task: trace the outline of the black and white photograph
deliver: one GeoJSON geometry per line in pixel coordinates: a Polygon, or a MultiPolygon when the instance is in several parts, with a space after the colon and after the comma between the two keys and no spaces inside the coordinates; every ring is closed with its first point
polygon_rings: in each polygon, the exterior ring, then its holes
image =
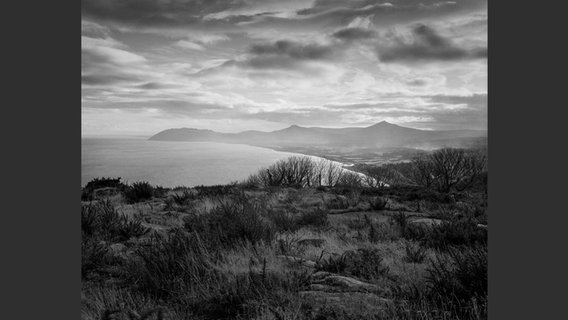
{"type": "Polygon", "coordinates": [[[367,319],[480,320],[488,316],[488,3],[480,0],[81,0],[81,221],[81,320],[198,320],[221,319],[290,320],[356,320],[367,319]]]}

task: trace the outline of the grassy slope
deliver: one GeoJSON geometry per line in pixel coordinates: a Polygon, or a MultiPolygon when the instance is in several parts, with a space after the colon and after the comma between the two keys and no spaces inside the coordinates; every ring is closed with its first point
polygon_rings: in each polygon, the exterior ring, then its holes
{"type": "Polygon", "coordinates": [[[290,188],[254,189],[234,187],[165,190],[144,201],[128,204],[121,192],[99,201],[84,202],[83,223],[83,262],[82,319],[374,319],[486,319],[486,229],[476,225],[486,221],[483,196],[475,193],[461,194],[447,203],[425,192],[402,189],[388,192],[358,188],[296,189],[290,188]],[[365,285],[341,285],[340,281],[361,281],[365,285]],[[92,218],[106,212],[107,220],[92,218]],[[117,219],[121,215],[127,217],[123,222],[117,219]],[[452,245],[462,247],[455,251],[452,245]]]}

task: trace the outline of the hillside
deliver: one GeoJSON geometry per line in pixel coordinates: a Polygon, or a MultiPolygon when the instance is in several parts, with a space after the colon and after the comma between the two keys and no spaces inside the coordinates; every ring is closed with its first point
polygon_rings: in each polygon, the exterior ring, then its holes
{"type": "Polygon", "coordinates": [[[291,126],[287,128],[270,132],[254,131],[247,131],[239,133],[221,133],[209,130],[186,128],[168,129],[151,136],[150,140],[173,141],[204,141],[247,144],[261,146],[287,148],[294,147],[313,147],[318,148],[327,147],[340,150],[345,148],[354,149],[366,149],[403,148],[430,149],[445,147],[468,147],[472,145],[485,143],[487,135],[486,131],[467,130],[437,131],[422,130],[404,127],[384,121],[368,127],[330,128],[291,126]]]}
{"type": "MultiPolygon", "coordinates": [[[[229,185],[167,188],[155,187],[145,182],[123,184],[119,178],[94,179],[83,189],[81,214],[82,250],[82,319],[149,319],[189,319],[291,319],[306,320],[329,319],[442,319],[487,319],[487,193],[482,173],[462,180],[465,184],[444,190],[443,185],[389,181],[390,187],[378,184],[369,185],[355,175],[300,157],[293,157],[261,170],[246,181],[229,185]]],[[[389,168],[404,171],[405,163],[389,168]]]]}

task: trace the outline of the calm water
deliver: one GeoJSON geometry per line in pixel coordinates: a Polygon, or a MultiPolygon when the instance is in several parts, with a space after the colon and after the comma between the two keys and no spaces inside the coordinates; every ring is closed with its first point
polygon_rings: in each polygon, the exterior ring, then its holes
{"type": "Polygon", "coordinates": [[[147,181],[154,185],[159,185],[167,187],[223,184],[244,179],[262,167],[267,166],[281,159],[287,158],[293,154],[245,145],[202,142],[184,142],[150,141],[142,139],[118,139],[84,138],[82,142],[82,185],[97,177],[121,177],[123,182],[147,181]]]}

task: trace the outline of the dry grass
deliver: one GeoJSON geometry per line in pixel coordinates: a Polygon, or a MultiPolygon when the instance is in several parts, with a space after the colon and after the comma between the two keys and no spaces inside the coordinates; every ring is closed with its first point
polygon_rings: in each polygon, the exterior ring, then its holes
{"type": "MultiPolygon", "coordinates": [[[[376,194],[353,190],[273,188],[248,190],[233,186],[197,189],[177,188],[145,202],[128,204],[118,195],[108,204],[130,219],[139,220],[159,234],[137,235],[128,240],[118,239],[103,243],[95,236],[85,236],[85,254],[91,254],[91,262],[99,258],[99,262],[84,266],[88,275],[82,289],[82,319],[126,319],[220,319],[486,319],[486,297],[483,292],[483,251],[467,251],[475,246],[484,245],[483,238],[486,234],[462,222],[450,220],[441,227],[420,228],[418,234],[412,221],[420,217],[428,217],[426,212],[403,212],[384,210],[369,210],[368,202],[378,198],[376,194]],[[382,315],[361,296],[360,300],[327,304],[300,297],[299,292],[306,289],[308,276],[315,269],[296,261],[310,261],[321,266],[324,261],[332,263],[342,257],[347,264],[344,274],[378,285],[384,289],[386,301],[391,301],[381,309],[382,315]],[[472,276],[468,281],[478,284],[473,302],[466,285],[452,286],[454,279],[472,276]],[[440,244],[453,242],[465,246],[464,256],[451,255],[451,246],[446,248],[440,244]],[[120,260],[109,248],[114,242],[126,245],[120,260]],[[373,263],[373,256],[387,272],[367,272],[373,263]],[[233,203],[247,203],[251,206],[241,212],[225,205],[233,203]],[[347,207],[349,212],[334,214],[330,206],[347,207]],[[448,290],[456,290],[462,296],[457,300],[448,296],[448,290]],[[167,240],[172,229],[180,233],[178,240],[167,240]],[[210,237],[215,227],[222,231],[219,237],[210,237]],[[357,256],[357,252],[373,252],[368,255],[357,256]],[[185,230],[181,227],[188,222],[192,225],[185,230]],[[180,195],[173,201],[172,195],[180,195]]],[[[408,200],[391,195],[379,195],[388,200],[389,208],[416,208],[418,200],[422,210],[433,208],[436,215],[440,208],[422,199],[408,200]]],[[[474,210],[478,203],[460,206],[471,215],[481,215],[474,210]]]]}

